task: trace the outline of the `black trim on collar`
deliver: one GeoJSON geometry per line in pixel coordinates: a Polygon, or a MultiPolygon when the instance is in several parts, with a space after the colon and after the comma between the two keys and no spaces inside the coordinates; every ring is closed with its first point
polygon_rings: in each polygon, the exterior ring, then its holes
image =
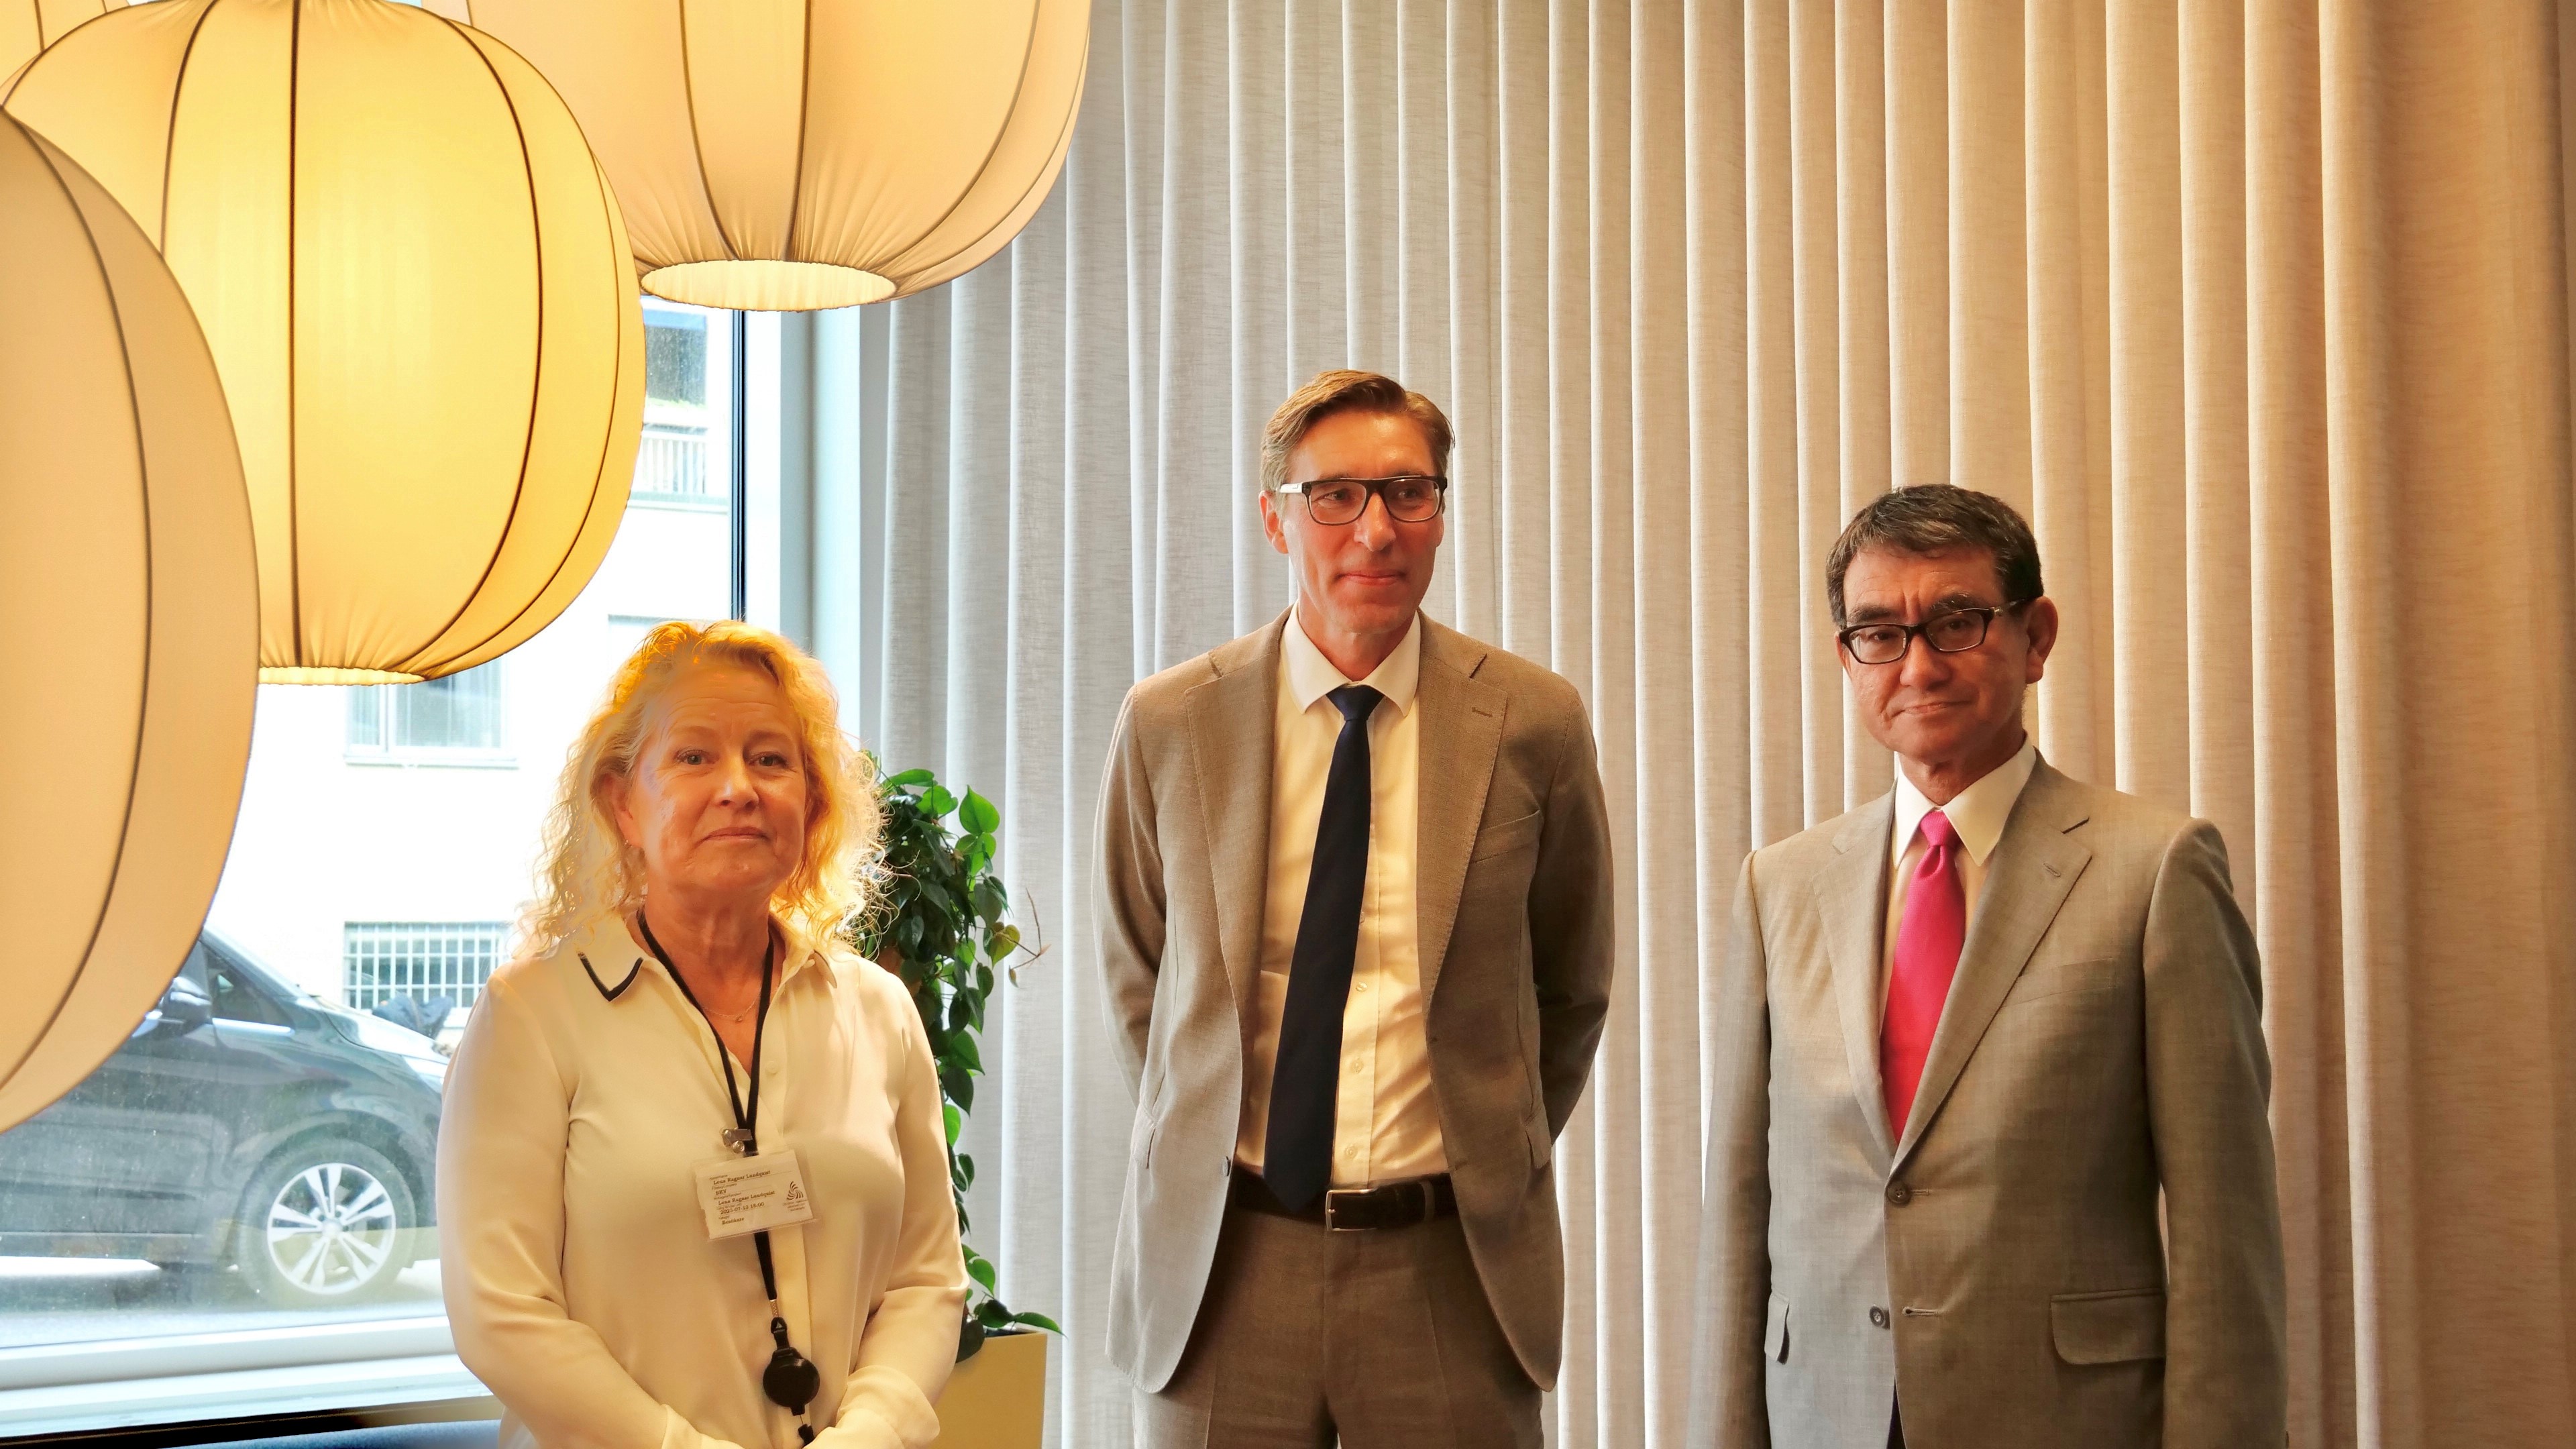
{"type": "Polygon", "coordinates": [[[638,956],[624,979],[613,988],[604,983],[592,966],[586,954],[577,952],[577,957],[592,983],[605,1000],[613,1003],[633,984],[641,969],[643,958],[638,956]]]}

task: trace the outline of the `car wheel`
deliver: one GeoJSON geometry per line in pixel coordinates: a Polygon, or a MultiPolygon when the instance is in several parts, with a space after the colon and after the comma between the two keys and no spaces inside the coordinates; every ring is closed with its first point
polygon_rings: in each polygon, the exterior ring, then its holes
{"type": "Polygon", "coordinates": [[[245,1281],[260,1297],[276,1305],[307,1308],[360,1302],[388,1287],[409,1260],[403,1249],[418,1224],[403,1175],[380,1153],[354,1142],[321,1140],[292,1147],[271,1160],[256,1177],[247,1196],[235,1255],[245,1281]]]}

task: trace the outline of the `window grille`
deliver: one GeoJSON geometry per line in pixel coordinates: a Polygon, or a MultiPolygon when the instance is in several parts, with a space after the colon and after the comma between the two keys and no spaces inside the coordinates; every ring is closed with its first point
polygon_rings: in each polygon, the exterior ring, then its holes
{"type": "Polygon", "coordinates": [[[451,751],[493,754],[502,750],[504,705],[501,661],[496,660],[453,675],[411,684],[349,687],[347,746],[353,754],[380,754],[410,751],[451,751]]]}
{"type": "Polygon", "coordinates": [[[344,925],[345,1001],[352,1009],[369,1010],[401,997],[425,1002],[442,995],[458,1005],[471,1006],[500,960],[509,929],[505,922],[349,922],[344,925]]]}

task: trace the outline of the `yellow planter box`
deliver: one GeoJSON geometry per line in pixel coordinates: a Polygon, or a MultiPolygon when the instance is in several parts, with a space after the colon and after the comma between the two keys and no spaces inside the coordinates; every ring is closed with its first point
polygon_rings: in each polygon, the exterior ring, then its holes
{"type": "Polygon", "coordinates": [[[937,1405],[942,1430],[934,1449],[1038,1449],[1042,1439],[1049,1335],[1034,1332],[991,1338],[978,1353],[955,1368],[937,1405]]]}

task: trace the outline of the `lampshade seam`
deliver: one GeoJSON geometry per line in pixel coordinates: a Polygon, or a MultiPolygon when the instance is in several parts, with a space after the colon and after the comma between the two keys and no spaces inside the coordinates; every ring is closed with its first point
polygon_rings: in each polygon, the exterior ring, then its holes
{"type": "MultiPolygon", "coordinates": [[[[77,967],[65,982],[41,1027],[32,1035],[20,1057],[0,1073],[0,1085],[7,1085],[45,1043],[88,971],[116,897],[132,833],[150,703],[152,599],[150,472],[141,437],[140,403],[133,386],[131,348],[116,301],[114,283],[87,215],[43,146],[30,145],[79,225],[116,324],[120,367],[126,379],[129,401],[128,417],[136,438],[137,473],[144,496],[142,502],[144,554],[143,683],[137,706],[133,748],[113,861],[77,967]]],[[[21,135],[32,137],[36,134],[12,120],[21,135]]]]}
{"type": "MultiPolygon", "coordinates": [[[[623,318],[620,322],[621,344],[607,408],[598,459],[582,519],[543,585],[529,592],[526,603],[471,648],[450,655],[450,660],[468,658],[502,637],[541,604],[570,562],[597,511],[612,452],[618,417],[617,397],[621,394],[627,354],[623,344],[623,318]]],[[[610,210],[615,205],[613,191],[594,157],[594,173],[604,217],[609,218],[612,237],[619,229],[610,210]]]]}
{"type": "Polygon", "coordinates": [[[181,52],[174,78],[165,130],[157,224],[152,240],[156,251],[167,255],[171,178],[176,145],[178,113],[185,94],[190,64],[195,46],[213,11],[211,0],[200,9],[181,52]]]}
{"type": "Polygon", "coordinates": [[[299,190],[300,95],[301,89],[300,47],[302,11],[306,0],[293,0],[288,78],[286,277],[285,297],[287,468],[288,575],[292,661],[295,667],[306,667],[301,611],[300,502],[300,431],[297,406],[297,228],[294,223],[299,190]]]}
{"type": "MultiPolygon", "coordinates": [[[[890,259],[899,260],[936,233],[974,193],[984,176],[988,173],[1024,97],[1040,31],[1040,14],[1047,8],[1048,0],[1032,0],[1030,30],[1024,49],[1020,77],[1010,102],[977,169],[941,214],[909,240],[893,250],[890,259]]],[[[902,292],[901,284],[893,279],[891,267],[867,269],[877,271],[895,285],[897,295],[902,292]]],[[[1016,204],[1005,215],[1016,210],[1016,204]]]]}
{"type": "MultiPolygon", "coordinates": [[[[533,439],[543,398],[546,320],[545,301],[544,226],[534,173],[535,165],[514,96],[487,54],[453,20],[424,11],[450,31],[484,68],[492,80],[512,123],[522,160],[521,172],[527,188],[532,270],[536,289],[535,355],[531,367],[521,465],[516,473],[512,500],[481,574],[448,618],[431,630],[425,640],[408,653],[398,656],[405,665],[415,664],[476,605],[507,547],[523,501],[533,454],[533,439]]],[[[428,674],[426,669],[404,669],[408,672],[428,674]]]]}
{"type": "MultiPolygon", "coordinates": [[[[1019,206],[1032,194],[1051,188],[1069,159],[1069,144],[1065,141],[1076,126],[1085,82],[1077,79],[1075,104],[1067,110],[1055,144],[1050,149],[1050,163],[1032,174],[1020,197],[996,224],[994,231],[1009,225],[1011,216],[1016,214],[1019,206]]],[[[908,279],[937,273],[939,267],[969,253],[993,232],[988,230],[973,241],[959,248],[940,263],[922,272],[908,274],[908,279]]],[[[893,300],[912,295],[918,290],[897,283],[895,289],[885,300],[893,300]]],[[[941,277],[931,285],[939,285],[972,270],[971,266],[941,277]]],[[[1083,64],[1086,68],[1090,41],[1086,36],[1083,64]]],[[[974,265],[978,266],[1000,252],[997,247],[995,252],[978,260],[974,265]]],[[[1015,239],[1018,228],[1014,228],[1012,238],[1006,238],[1004,245],[1015,239]]]]}
{"type": "Polygon", "coordinates": [[[699,129],[694,94],[694,78],[690,55],[688,19],[688,0],[673,0],[678,13],[681,68],[684,87],[684,98],[700,189],[712,221],[729,260],[745,260],[727,228],[720,208],[713,194],[699,129]]]}
{"type": "Polygon", "coordinates": [[[805,180],[804,167],[812,86],[813,45],[812,0],[806,0],[802,13],[804,17],[800,63],[799,109],[796,136],[797,151],[792,176],[789,211],[782,250],[784,260],[800,261],[797,228],[800,219],[805,180]]]}
{"type": "MultiPolygon", "coordinates": [[[[1060,153],[1051,147],[1052,165],[1033,173],[1021,194],[1020,200],[1004,212],[1001,220],[996,223],[995,230],[1008,225],[1011,217],[1017,213],[1020,204],[1030,196],[1052,186],[1061,173],[1065,160],[1069,159],[1069,148],[1060,153]]],[[[1077,82],[1077,104],[1067,110],[1064,122],[1058,133],[1059,144],[1071,133],[1078,118],[1081,85],[1077,82]]],[[[993,232],[987,231],[965,246],[959,248],[948,260],[970,252],[993,232]]],[[[898,284],[896,290],[885,301],[914,294],[898,284]]],[[[1018,228],[1014,228],[1014,235],[1003,244],[1008,245],[1009,240],[1015,240],[1018,228]]],[[[955,275],[963,275],[962,271],[941,280],[953,280],[955,275]]],[[[991,259],[989,255],[978,261],[976,265],[991,259]]],[[[1087,66],[1088,44],[1086,40],[1085,61],[1087,66]]],[[[993,255],[998,255],[998,247],[993,255]]],[[[1026,224],[1024,219],[1021,226],[1026,224]]]]}

